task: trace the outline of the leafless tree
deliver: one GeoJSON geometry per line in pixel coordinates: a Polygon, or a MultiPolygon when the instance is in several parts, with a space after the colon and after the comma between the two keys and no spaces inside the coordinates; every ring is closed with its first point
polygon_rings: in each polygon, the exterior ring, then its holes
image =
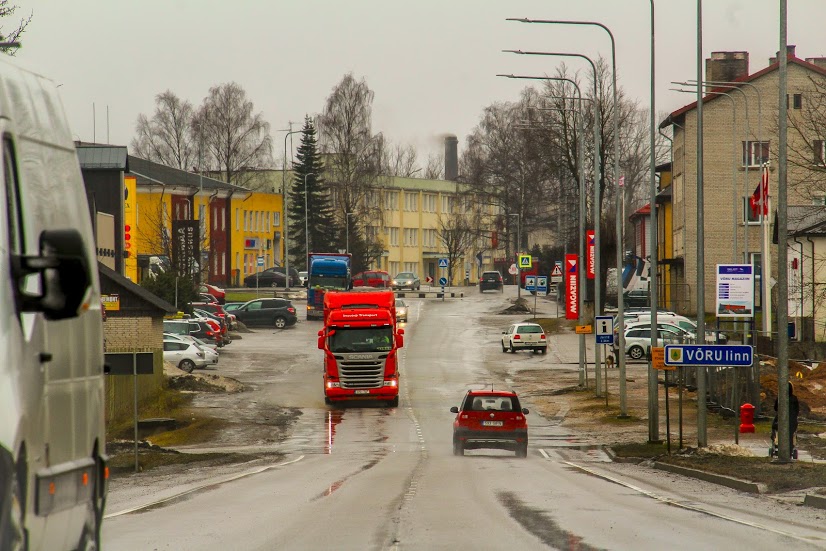
{"type": "Polygon", "coordinates": [[[416,148],[412,145],[394,144],[386,143],[383,148],[382,169],[382,174],[386,176],[407,177],[405,178],[415,177],[421,170],[417,162],[417,153],[416,148]]]}
{"type": "Polygon", "coordinates": [[[272,141],[269,124],[264,120],[262,113],[255,113],[253,102],[248,99],[245,90],[237,83],[231,82],[211,87],[209,93],[193,117],[192,128],[196,140],[202,140],[209,157],[228,183],[245,185],[245,169],[255,169],[272,167],[272,141]]]}
{"type": "MultiPolygon", "coordinates": [[[[21,18],[10,32],[5,32],[3,26],[0,26],[0,42],[5,43],[12,43],[17,42],[33,18],[33,13],[27,17],[21,18]]],[[[10,4],[10,0],[0,0],[0,20],[13,17],[18,8],[15,4],[10,4]]],[[[13,56],[17,52],[16,48],[7,48],[0,48],[3,52],[13,56]]]]}
{"type": "Polygon", "coordinates": [[[460,206],[451,213],[441,213],[438,219],[437,236],[446,253],[446,257],[448,261],[448,282],[452,284],[457,266],[462,258],[467,258],[478,237],[478,230],[471,214],[466,214],[460,206]]]}
{"type": "MultiPolygon", "coordinates": [[[[822,197],[826,196],[826,154],[824,150],[826,143],[826,78],[819,75],[809,75],[810,88],[801,97],[800,109],[789,108],[788,113],[788,125],[790,136],[787,155],[788,163],[793,166],[796,178],[790,179],[790,188],[793,188],[793,196],[810,204],[822,197]]],[[[775,158],[777,153],[773,151],[775,158]]],[[[777,125],[775,120],[775,131],[777,125]]]]}
{"type": "Polygon", "coordinates": [[[444,171],[445,161],[443,153],[431,153],[427,159],[424,177],[431,180],[442,179],[444,176],[444,171]]]}
{"type": "Polygon", "coordinates": [[[190,170],[199,163],[199,147],[195,140],[192,128],[194,109],[190,102],[180,98],[169,89],[155,96],[155,111],[150,120],[145,114],[139,114],[136,126],[136,135],[132,141],[131,147],[136,156],[182,170],[190,170]]]}

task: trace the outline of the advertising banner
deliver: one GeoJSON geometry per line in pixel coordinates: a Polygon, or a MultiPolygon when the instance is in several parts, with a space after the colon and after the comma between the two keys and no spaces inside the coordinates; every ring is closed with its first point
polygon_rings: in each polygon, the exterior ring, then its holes
{"type": "Polygon", "coordinates": [[[567,254],[565,257],[565,269],[566,305],[566,319],[575,320],[579,318],[578,307],[579,298],[578,295],[578,260],[576,254],[567,254]]]}
{"type": "Polygon", "coordinates": [[[754,276],[752,264],[733,264],[727,265],[717,264],[717,284],[716,313],[717,317],[754,317],[754,276]]]}
{"type": "Polygon", "coordinates": [[[595,230],[586,230],[586,264],[587,266],[586,275],[588,279],[595,279],[595,230]]]}

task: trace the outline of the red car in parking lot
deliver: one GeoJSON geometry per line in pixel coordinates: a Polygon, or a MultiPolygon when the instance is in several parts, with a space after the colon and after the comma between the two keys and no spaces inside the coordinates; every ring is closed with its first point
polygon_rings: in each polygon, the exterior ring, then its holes
{"type": "Polygon", "coordinates": [[[225,304],[225,290],[221,288],[208,284],[204,283],[199,286],[199,293],[204,294],[208,294],[213,296],[219,304],[225,304]]]}
{"type": "Polygon", "coordinates": [[[466,394],[460,407],[453,407],[449,410],[456,415],[453,425],[453,455],[464,455],[465,450],[484,448],[501,449],[513,451],[517,457],[527,458],[528,440],[526,415],[529,413],[528,409],[522,408],[515,392],[501,390],[470,390],[466,394]]]}

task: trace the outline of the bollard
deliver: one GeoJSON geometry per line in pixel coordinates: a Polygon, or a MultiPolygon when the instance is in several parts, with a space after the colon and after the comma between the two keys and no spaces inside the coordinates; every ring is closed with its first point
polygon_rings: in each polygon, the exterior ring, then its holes
{"type": "Polygon", "coordinates": [[[754,415],[755,407],[749,403],[745,403],[740,408],[740,413],[741,423],[739,429],[739,433],[755,433],[754,420],[754,415]]]}

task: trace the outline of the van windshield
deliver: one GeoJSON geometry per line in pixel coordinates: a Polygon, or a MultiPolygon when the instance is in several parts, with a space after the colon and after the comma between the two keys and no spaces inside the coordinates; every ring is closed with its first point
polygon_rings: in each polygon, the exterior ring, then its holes
{"type": "Polygon", "coordinates": [[[367,352],[388,351],[392,349],[392,331],[390,326],[383,327],[355,328],[336,328],[335,332],[329,339],[329,347],[331,352],[335,353],[358,352],[367,352]]]}
{"type": "Polygon", "coordinates": [[[189,335],[189,326],[188,322],[169,322],[165,321],[163,324],[163,328],[164,332],[170,333],[178,335],[189,335]]]}
{"type": "Polygon", "coordinates": [[[310,277],[310,287],[314,288],[319,287],[326,289],[339,290],[347,290],[349,287],[347,278],[342,276],[331,276],[312,274],[310,277]]]}

